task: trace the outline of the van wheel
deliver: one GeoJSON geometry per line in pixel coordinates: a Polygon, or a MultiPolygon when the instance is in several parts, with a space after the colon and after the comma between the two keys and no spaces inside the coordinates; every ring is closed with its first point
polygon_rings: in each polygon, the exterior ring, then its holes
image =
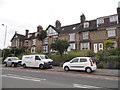
{"type": "Polygon", "coordinates": [[[44,67],[45,66],[41,64],[40,66],[39,64],[39,68],[42,70],[44,67]]]}
{"type": "Polygon", "coordinates": [[[7,67],[7,63],[4,63],[3,66],[6,67],[7,67]]]}
{"type": "Polygon", "coordinates": [[[15,67],[15,64],[13,63],[12,62],[11,67],[15,67]]]}
{"type": "Polygon", "coordinates": [[[91,68],[88,67],[88,69],[87,67],[85,71],[88,73],[91,73],[92,72],[91,68]]]}
{"type": "Polygon", "coordinates": [[[65,66],[64,69],[65,71],[69,71],[70,70],[68,66],[65,66]]]}
{"type": "Polygon", "coordinates": [[[26,64],[23,64],[23,68],[26,68],[26,64]]]}

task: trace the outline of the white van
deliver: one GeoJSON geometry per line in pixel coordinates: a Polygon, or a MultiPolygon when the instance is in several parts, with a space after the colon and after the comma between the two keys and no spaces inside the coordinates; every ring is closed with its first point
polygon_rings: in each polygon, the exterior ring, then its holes
{"type": "Polygon", "coordinates": [[[37,67],[41,69],[46,68],[52,68],[53,64],[53,60],[51,60],[48,56],[44,55],[23,55],[22,60],[22,62],[23,68],[30,67],[37,67]]]}
{"type": "Polygon", "coordinates": [[[94,62],[93,61],[90,57],[78,57],[74,58],[68,62],[66,62],[63,64],[63,68],[65,71],[72,70],[82,70],[88,72],[86,73],[91,73],[93,71],[97,69],[96,63],[94,62]]]}

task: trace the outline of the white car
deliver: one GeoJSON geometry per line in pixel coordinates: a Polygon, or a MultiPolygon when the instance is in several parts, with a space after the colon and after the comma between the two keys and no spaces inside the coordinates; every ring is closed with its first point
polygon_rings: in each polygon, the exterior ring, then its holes
{"type": "Polygon", "coordinates": [[[63,64],[63,68],[65,71],[74,70],[82,70],[88,72],[86,73],[91,73],[93,71],[97,69],[96,63],[94,62],[93,61],[90,57],[78,57],[74,58],[68,62],[66,62],[63,64]]]}
{"type": "Polygon", "coordinates": [[[14,67],[20,65],[21,65],[21,60],[16,57],[8,57],[4,60],[3,65],[5,66],[9,66],[14,67]]]}
{"type": "Polygon", "coordinates": [[[44,55],[23,55],[22,60],[22,64],[24,68],[29,67],[37,67],[41,69],[46,68],[52,68],[53,64],[53,60],[51,60],[48,56],[44,55]]]}

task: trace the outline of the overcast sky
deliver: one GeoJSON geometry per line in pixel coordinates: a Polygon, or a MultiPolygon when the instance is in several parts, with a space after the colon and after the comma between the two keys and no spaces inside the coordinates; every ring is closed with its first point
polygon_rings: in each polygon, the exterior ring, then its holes
{"type": "Polygon", "coordinates": [[[4,25],[3,27],[1,24],[5,24],[7,27],[7,32],[6,43],[5,47],[9,46],[11,45],[10,41],[16,31],[20,34],[25,34],[25,30],[27,29],[31,32],[35,32],[37,31],[36,29],[38,25],[42,25],[45,30],[49,24],[55,26],[55,21],[58,20],[61,22],[62,26],[78,23],[80,22],[80,16],[83,12],[85,15],[87,20],[90,20],[95,19],[99,17],[111,15],[117,13],[116,8],[118,7],[118,3],[120,0],[0,0],[0,49],[4,48],[4,44],[5,30],[6,29],[4,25]]]}

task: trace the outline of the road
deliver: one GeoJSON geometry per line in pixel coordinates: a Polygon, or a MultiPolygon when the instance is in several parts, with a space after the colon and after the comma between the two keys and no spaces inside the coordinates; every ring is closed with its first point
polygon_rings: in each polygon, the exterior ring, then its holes
{"type": "Polygon", "coordinates": [[[91,89],[96,88],[101,90],[101,88],[118,88],[118,78],[116,77],[105,76],[101,76],[86,74],[77,74],[62,72],[58,72],[45,70],[33,69],[33,70],[28,68],[26,69],[12,68],[6,67],[8,68],[2,68],[2,88],[84,88],[91,89]]]}

